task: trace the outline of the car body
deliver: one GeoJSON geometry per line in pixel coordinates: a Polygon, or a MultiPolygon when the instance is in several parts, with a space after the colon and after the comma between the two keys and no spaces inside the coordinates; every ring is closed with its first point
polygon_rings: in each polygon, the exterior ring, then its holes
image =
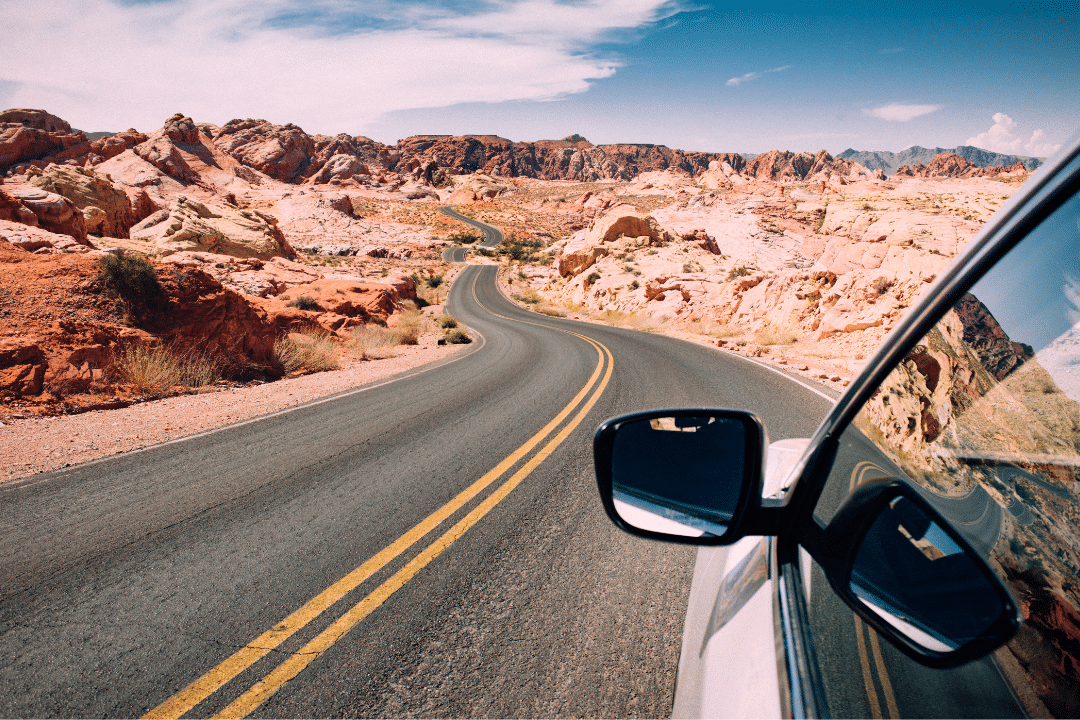
{"type": "Polygon", "coordinates": [[[675,717],[933,717],[1080,716],[1080,464],[1080,138],[1075,138],[1020,188],[931,287],[875,353],[811,438],[769,444],[748,414],[708,409],[659,410],[614,418],[601,425],[594,445],[598,480],[607,512],[624,530],[653,539],[699,544],[686,619],[673,711],[675,717]],[[653,437],[659,438],[654,460],[641,460],[653,437]],[[707,439],[722,424],[735,440],[707,439]],[[707,473],[679,456],[704,456],[707,473]],[[663,434],[686,434],[674,444],[663,434]],[[647,467],[650,480],[633,479],[647,467]]]}

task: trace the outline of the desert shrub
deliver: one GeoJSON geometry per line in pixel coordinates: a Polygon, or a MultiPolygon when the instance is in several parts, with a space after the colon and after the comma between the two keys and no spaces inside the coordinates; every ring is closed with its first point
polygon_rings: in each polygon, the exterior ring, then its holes
{"type": "Polygon", "coordinates": [[[338,344],[332,336],[322,331],[306,331],[301,333],[293,333],[279,337],[274,343],[273,358],[276,364],[286,373],[301,371],[314,372],[337,369],[341,366],[338,360],[338,344]]]}
{"type": "Polygon", "coordinates": [[[318,310],[318,303],[312,298],[310,296],[302,295],[287,303],[287,306],[296,308],[307,311],[318,310]]]}
{"type": "Polygon", "coordinates": [[[532,289],[528,289],[521,293],[514,293],[511,297],[516,301],[528,304],[539,304],[542,299],[536,291],[532,289]]]}
{"type": "Polygon", "coordinates": [[[446,239],[451,242],[463,244],[472,244],[484,240],[485,235],[467,231],[461,231],[450,234],[446,239]]]}
{"type": "Polygon", "coordinates": [[[438,345],[468,344],[472,342],[472,339],[467,332],[459,328],[455,328],[446,332],[443,337],[438,340],[438,345]]]}
{"type": "Polygon", "coordinates": [[[893,286],[894,282],[893,280],[885,276],[881,276],[872,281],[871,286],[874,291],[879,295],[884,294],[889,288],[893,286]]]}
{"type": "Polygon", "coordinates": [[[456,328],[458,324],[457,320],[451,316],[447,315],[441,315],[435,318],[435,322],[440,328],[447,329],[456,328]]]}
{"type": "Polygon", "coordinates": [[[750,275],[752,271],[748,266],[741,266],[733,267],[729,272],[727,279],[729,281],[738,277],[750,275]]]}
{"type": "Polygon", "coordinates": [[[151,263],[144,258],[126,253],[121,248],[98,259],[97,281],[108,291],[118,296],[127,311],[157,308],[164,304],[166,295],[151,263]]]}
{"type": "Polygon", "coordinates": [[[591,272],[586,278],[584,283],[586,287],[589,287],[599,280],[601,278],[600,274],[596,272],[591,272]]]}
{"type": "Polygon", "coordinates": [[[397,334],[399,343],[405,345],[418,345],[420,336],[424,333],[426,322],[422,316],[416,309],[406,309],[394,328],[394,332],[397,334]]]}
{"type": "Polygon", "coordinates": [[[346,349],[355,357],[362,360],[383,358],[391,356],[394,348],[400,344],[400,338],[397,332],[385,327],[385,322],[381,325],[370,324],[353,329],[346,349]]]}
{"type": "Polygon", "coordinates": [[[428,287],[433,288],[438,288],[443,282],[444,278],[442,274],[434,276],[427,278],[426,283],[428,287]]]}
{"type": "Polygon", "coordinates": [[[555,308],[547,307],[538,307],[536,311],[547,316],[564,318],[568,315],[564,312],[555,308]]]}
{"type": "Polygon", "coordinates": [[[634,290],[639,289],[640,285],[639,280],[635,280],[630,283],[628,287],[632,290],[634,290]]]}
{"type": "Polygon", "coordinates": [[[166,344],[155,343],[151,344],[134,344],[124,347],[114,356],[113,367],[121,379],[135,386],[139,392],[159,394],[175,387],[200,387],[215,384],[221,377],[220,363],[205,353],[166,344]]]}

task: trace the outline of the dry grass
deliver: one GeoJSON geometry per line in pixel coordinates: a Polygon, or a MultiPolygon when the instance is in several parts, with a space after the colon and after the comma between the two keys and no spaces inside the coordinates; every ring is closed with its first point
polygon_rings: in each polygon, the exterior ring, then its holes
{"type": "Polygon", "coordinates": [[[402,315],[393,329],[397,334],[399,338],[399,343],[405,345],[418,345],[420,336],[427,330],[427,321],[421,313],[414,308],[407,308],[402,315]]]}
{"type": "Polygon", "coordinates": [[[316,331],[309,331],[300,333],[291,333],[278,338],[275,342],[273,352],[274,359],[286,374],[302,371],[316,372],[340,368],[338,342],[328,333],[316,331]]]}
{"type": "Polygon", "coordinates": [[[797,338],[796,334],[785,329],[771,326],[767,326],[755,334],[754,339],[761,346],[780,345],[790,345],[796,342],[797,338]]]}
{"type": "Polygon", "coordinates": [[[139,392],[160,394],[176,387],[200,387],[215,384],[221,377],[220,363],[207,355],[196,351],[163,344],[134,344],[123,349],[114,357],[114,368],[124,380],[135,386],[139,392]]]}
{"type": "Polygon", "coordinates": [[[395,330],[373,324],[355,328],[352,332],[346,349],[355,357],[361,360],[378,359],[383,359],[394,355],[394,349],[401,344],[399,335],[395,330]]]}
{"type": "Polygon", "coordinates": [[[745,328],[729,323],[706,318],[701,320],[699,326],[699,333],[705,335],[716,338],[727,338],[739,336],[745,334],[745,328]]]}
{"type": "Polygon", "coordinates": [[[611,309],[605,309],[597,317],[600,321],[610,325],[647,332],[660,332],[667,324],[666,320],[634,312],[629,313],[611,309]]]}

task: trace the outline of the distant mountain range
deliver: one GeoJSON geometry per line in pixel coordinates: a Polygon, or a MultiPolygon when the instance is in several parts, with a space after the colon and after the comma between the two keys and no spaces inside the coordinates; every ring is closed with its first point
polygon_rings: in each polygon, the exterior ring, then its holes
{"type": "Polygon", "coordinates": [[[918,162],[928,166],[940,153],[955,153],[980,168],[1010,166],[1020,161],[1030,173],[1043,164],[1044,158],[1039,158],[995,153],[971,146],[960,146],[951,149],[939,148],[925,148],[918,146],[912,146],[898,153],[886,151],[859,151],[848,149],[840,153],[837,157],[856,162],[871,170],[881,169],[888,175],[893,175],[901,165],[915,166],[918,162]]]}

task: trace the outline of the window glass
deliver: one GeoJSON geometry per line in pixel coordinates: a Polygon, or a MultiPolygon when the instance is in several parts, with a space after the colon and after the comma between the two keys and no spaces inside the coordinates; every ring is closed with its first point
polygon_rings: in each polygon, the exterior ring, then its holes
{"type": "Polygon", "coordinates": [[[993,656],[953,671],[930,670],[917,665],[881,641],[823,588],[820,569],[815,568],[811,604],[815,638],[834,714],[884,717],[933,716],[1080,716],[1080,446],[1080,195],[1069,200],[1041,224],[962,297],[886,379],[841,438],[840,452],[815,515],[825,522],[853,486],[882,475],[907,479],[982,553],[1011,588],[1026,619],[1017,637],[993,656]]]}

